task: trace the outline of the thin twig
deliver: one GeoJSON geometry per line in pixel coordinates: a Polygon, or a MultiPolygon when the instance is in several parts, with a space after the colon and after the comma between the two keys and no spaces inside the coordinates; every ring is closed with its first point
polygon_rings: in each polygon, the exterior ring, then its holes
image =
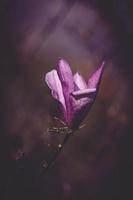
{"type": "Polygon", "coordinates": [[[43,174],[47,172],[50,167],[54,164],[58,157],[60,153],[66,144],[68,140],[72,134],[73,133],[69,133],[68,135],[67,133],[62,143],[59,144],[57,150],[50,161],[49,162],[45,167],[45,170],[43,174]]]}

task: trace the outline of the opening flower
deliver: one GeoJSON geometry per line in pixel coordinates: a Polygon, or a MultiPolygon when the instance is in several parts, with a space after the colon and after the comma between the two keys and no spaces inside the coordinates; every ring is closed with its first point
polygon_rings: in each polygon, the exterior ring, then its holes
{"type": "Polygon", "coordinates": [[[96,97],[99,87],[100,81],[103,73],[104,65],[104,61],[102,64],[96,72],[90,77],[88,81],[85,81],[85,80],[78,72],[73,75],[71,69],[69,65],[64,59],[60,59],[56,71],[55,69],[47,73],[45,77],[45,80],[48,86],[51,90],[52,96],[57,100],[60,102],[62,110],[63,121],[72,129],[77,129],[84,119],[89,111],[96,97]]]}

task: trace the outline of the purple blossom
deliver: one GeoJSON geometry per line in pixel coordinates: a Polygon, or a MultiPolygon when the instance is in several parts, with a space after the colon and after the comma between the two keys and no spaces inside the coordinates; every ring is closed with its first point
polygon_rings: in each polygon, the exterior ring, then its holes
{"type": "Polygon", "coordinates": [[[63,117],[64,122],[70,127],[73,129],[77,129],[86,116],[90,109],[95,99],[99,86],[102,75],[103,74],[104,62],[102,64],[96,72],[90,77],[88,81],[85,81],[85,80],[78,72],[73,75],[71,69],[69,65],[64,59],[60,59],[56,71],[55,69],[47,73],[45,77],[45,80],[48,86],[51,90],[52,95],[55,99],[59,101],[61,105],[63,117]]]}

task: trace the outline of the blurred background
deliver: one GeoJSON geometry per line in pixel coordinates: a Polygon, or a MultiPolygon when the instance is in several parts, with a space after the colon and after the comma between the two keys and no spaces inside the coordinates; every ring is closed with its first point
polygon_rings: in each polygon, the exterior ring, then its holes
{"type": "Polygon", "coordinates": [[[132,143],[133,139],[132,133],[133,127],[132,119],[133,115],[132,112],[133,96],[132,89],[133,71],[132,67],[133,63],[132,56],[133,34],[133,0],[125,0],[47,0],[1,0],[0,7],[0,20],[1,24],[0,39],[0,75],[1,79],[0,118],[0,157],[1,161],[0,168],[0,192],[1,200],[5,199],[24,200],[36,199],[40,200],[44,199],[51,200],[55,199],[62,200],[98,200],[133,199],[133,147],[132,143]],[[45,74],[56,66],[59,58],[64,58],[69,62],[72,68],[73,72],[79,71],[87,79],[99,66],[104,59],[106,64],[98,96],[85,121],[85,127],[76,132],[70,139],[54,165],[44,174],[44,158],[50,156],[45,147],[49,138],[46,129],[51,126],[54,116],[58,115],[59,107],[52,98],[47,85],[42,83],[42,78],[45,74]]]}

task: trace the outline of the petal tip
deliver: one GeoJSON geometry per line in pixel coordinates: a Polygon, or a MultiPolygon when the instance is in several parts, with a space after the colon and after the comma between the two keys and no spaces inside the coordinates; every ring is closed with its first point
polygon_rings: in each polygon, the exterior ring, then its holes
{"type": "Polygon", "coordinates": [[[102,70],[104,69],[105,65],[105,61],[102,61],[102,63],[99,68],[99,70],[103,71],[102,70]]]}
{"type": "Polygon", "coordinates": [[[88,86],[89,88],[98,87],[101,80],[104,69],[105,63],[105,61],[103,61],[101,65],[97,70],[98,71],[95,71],[93,75],[89,78],[88,82],[88,86]]]}
{"type": "Polygon", "coordinates": [[[66,60],[60,57],[58,61],[58,63],[68,62],[66,60]]]}

